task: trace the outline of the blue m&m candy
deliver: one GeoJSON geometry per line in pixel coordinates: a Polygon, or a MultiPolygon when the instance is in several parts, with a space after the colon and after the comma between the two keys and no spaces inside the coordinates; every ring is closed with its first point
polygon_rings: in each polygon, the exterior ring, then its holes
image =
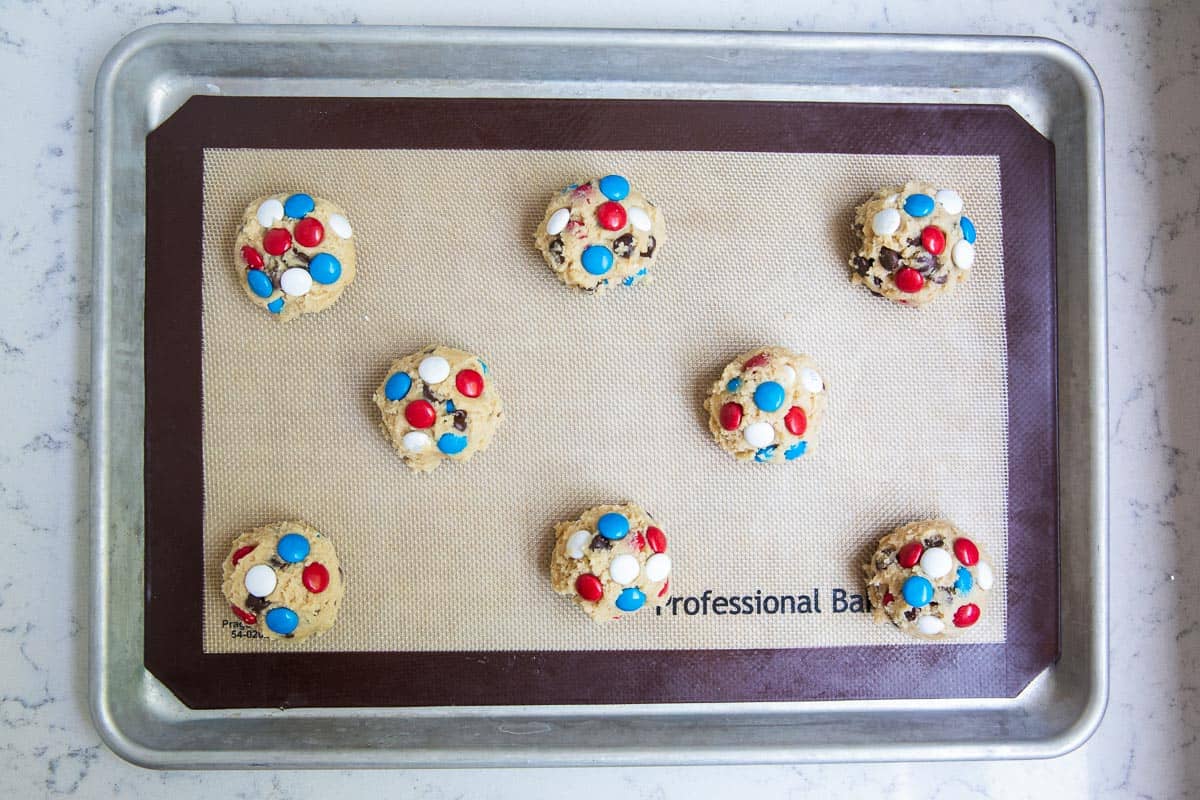
{"type": "Polygon", "coordinates": [[[581,256],[581,263],[586,272],[593,275],[602,275],[608,272],[612,267],[614,258],[612,252],[608,247],[601,245],[591,245],[584,250],[581,256]]]}
{"type": "Polygon", "coordinates": [[[284,203],[284,214],[289,218],[299,219],[312,212],[315,207],[315,203],[312,197],[306,194],[300,193],[289,196],[284,203]]]}
{"type": "Polygon", "coordinates": [[[785,460],[790,461],[803,456],[806,451],[807,446],[807,442],[802,439],[784,452],[785,460]]]}
{"type": "Polygon", "coordinates": [[[964,240],[970,244],[975,244],[976,240],[976,230],[971,220],[965,216],[960,217],[960,228],[962,232],[964,240]]]}
{"type": "Polygon", "coordinates": [[[268,297],[273,293],[274,289],[271,279],[264,271],[253,269],[247,271],[247,282],[252,292],[257,296],[264,299],[268,297]]]}
{"type": "Polygon", "coordinates": [[[934,590],[932,583],[923,576],[911,576],[905,582],[902,588],[902,593],[905,600],[911,607],[918,608],[928,605],[933,600],[934,590]]]}
{"type": "Polygon", "coordinates": [[[770,461],[774,455],[778,448],[779,444],[773,444],[756,451],[754,458],[755,461],[760,463],[770,461]]]}
{"type": "Polygon", "coordinates": [[[268,309],[272,314],[277,314],[281,312],[284,306],[285,302],[284,298],[281,296],[266,305],[268,309]]]}
{"type": "Polygon", "coordinates": [[[742,379],[739,377],[734,377],[727,383],[726,387],[727,391],[731,392],[735,392],[741,387],[742,383],[742,379]]]}
{"type": "Polygon", "coordinates": [[[957,570],[957,576],[955,584],[956,591],[960,594],[969,594],[973,586],[974,582],[970,572],[965,566],[959,566],[957,570]]]}
{"type": "Polygon", "coordinates": [[[268,611],[265,617],[266,624],[271,631],[284,636],[292,634],[298,626],[299,622],[298,614],[286,607],[277,607],[268,611]]]}
{"type": "Polygon", "coordinates": [[[318,283],[328,285],[337,282],[342,272],[342,265],[337,258],[327,253],[319,253],[311,259],[309,266],[309,271],[313,280],[318,283]]]}
{"type": "Polygon", "coordinates": [[[646,603],[646,596],[641,590],[635,587],[628,587],[621,592],[615,602],[616,607],[622,611],[632,613],[640,609],[646,603]]]}
{"type": "Polygon", "coordinates": [[[384,390],[386,399],[390,401],[396,401],[404,398],[410,390],[412,385],[412,378],[406,373],[402,372],[398,372],[391,375],[386,381],[384,390]]]}
{"type": "Polygon", "coordinates": [[[935,202],[933,198],[926,194],[918,193],[907,196],[909,197],[905,200],[904,208],[905,212],[914,217],[923,217],[928,215],[934,210],[935,202]]]}
{"type": "Polygon", "coordinates": [[[628,519],[624,515],[614,512],[604,514],[600,517],[597,523],[597,529],[600,535],[609,540],[620,540],[626,537],[630,528],[628,519]]]}
{"type": "Polygon", "coordinates": [[[615,201],[623,200],[628,194],[630,189],[629,181],[624,177],[616,174],[603,177],[598,182],[598,186],[601,192],[609,199],[615,201]]]}
{"type": "Polygon", "coordinates": [[[282,560],[288,563],[300,563],[308,556],[310,549],[309,539],[298,533],[289,533],[281,537],[277,545],[277,553],[282,560]]]}
{"type": "Polygon", "coordinates": [[[468,442],[467,437],[450,433],[445,433],[438,438],[437,445],[439,450],[446,455],[454,455],[462,452],[466,447],[468,442]]]}
{"type": "Polygon", "coordinates": [[[785,391],[782,385],[774,381],[766,381],[759,385],[754,391],[754,400],[757,407],[761,410],[768,413],[776,411],[782,406],[785,399],[785,391]]]}

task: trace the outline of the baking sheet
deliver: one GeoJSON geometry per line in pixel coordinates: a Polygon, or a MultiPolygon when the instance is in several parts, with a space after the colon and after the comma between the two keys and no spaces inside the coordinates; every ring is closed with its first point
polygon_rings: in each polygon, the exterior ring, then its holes
{"type": "MultiPolygon", "coordinates": [[[[594,31],[288,26],[159,25],[133,33],[113,48],[96,79],[92,468],[91,709],[101,737],[118,755],[144,766],[194,768],[243,766],[332,767],[801,762],[1048,757],[1068,752],[1088,738],[1103,714],[1107,685],[1107,566],[1103,106],[1096,76],[1080,56],[1056,41],[1028,38],[702,32],[622,32],[623,62],[640,64],[636,82],[607,68],[610,36],[594,31]],[[187,361],[148,376],[143,355],[181,353],[199,363],[188,333],[201,325],[194,302],[143,308],[149,265],[170,260],[171,251],[151,247],[144,226],[172,225],[199,242],[200,159],[183,147],[167,160],[173,183],[152,162],[174,148],[151,136],[144,159],[139,143],[193,96],[215,93],[306,103],[310,97],[477,97],[498,99],[647,97],[728,101],[913,103],[1004,104],[1053,142],[1055,174],[1023,198],[1053,199],[1059,242],[1056,266],[1009,284],[1009,351],[1010,366],[1037,363],[1049,349],[1063,366],[1048,392],[1055,409],[1049,447],[1025,444],[1011,465],[1050,464],[1051,481],[1010,492],[1010,520],[1046,533],[1045,514],[1062,523],[1062,591],[1035,548],[1011,550],[1008,564],[1021,563],[1022,590],[1009,596],[1010,614],[1046,606],[1045,580],[1066,624],[1053,636],[1059,616],[1045,613],[1033,639],[1014,640],[961,663],[990,692],[1021,695],[1005,701],[979,699],[979,692],[936,702],[693,703],[685,706],[546,706],[463,708],[445,704],[497,701],[470,691],[493,659],[478,656],[479,672],[435,656],[403,662],[387,657],[327,659],[201,654],[201,582],[196,480],[177,485],[170,505],[153,502],[153,492],[192,470],[198,451],[146,463],[143,450],[180,432],[200,437],[200,425],[181,421],[165,432],[143,405],[150,376],[199,388],[187,361]],[[219,685],[258,685],[283,673],[315,684],[350,668],[363,685],[306,712],[248,708],[214,712],[189,709],[233,703],[219,685]],[[426,708],[341,708],[374,703],[396,688],[385,676],[439,675],[451,665],[465,681],[452,697],[431,690],[411,699],[426,708]],[[1057,297],[1058,313],[1047,330],[1038,323],[1047,296],[1057,297]],[[316,73],[307,55],[316,44],[325,55],[316,73]],[[574,37],[572,60],[561,59],[565,37],[574,37]],[[597,750],[597,741],[619,741],[626,746],[597,750]],[[999,663],[1009,680],[995,680],[991,667],[999,663]],[[177,588],[171,603],[155,586],[177,588]],[[154,529],[178,532],[177,536],[143,536],[154,529]],[[170,209],[172,193],[184,192],[184,202],[170,209]],[[129,572],[144,557],[145,576],[129,572]],[[1055,482],[1057,462],[1070,481],[1055,482]],[[887,734],[906,729],[906,742],[887,734]]],[[[989,151],[1000,155],[1008,222],[1036,225],[1013,186],[1031,180],[1035,162],[1010,141],[989,151]]],[[[758,676],[802,663],[782,652],[744,659],[747,696],[764,698],[758,676]]],[[[1045,409],[1046,386],[1030,380],[1009,400],[1012,426],[1045,409]]],[[[834,667],[887,683],[896,652],[865,648],[858,670],[846,660],[834,667]]],[[[268,146],[302,146],[299,134],[322,136],[318,127],[256,136],[268,146]]],[[[674,662],[674,680],[660,694],[703,682],[687,663],[674,662]]],[[[561,683],[588,680],[591,660],[569,661],[561,683]]],[[[547,667],[547,660],[512,655],[494,661],[507,668],[547,667]]],[[[959,144],[997,143],[987,130],[960,128],[959,144]]],[[[894,115],[895,130],[920,129],[921,111],[894,115]]],[[[317,699],[290,691],[258,701],[278,705],[317,699]]],[[[1010,264],[1030,264],[1038,249],[1005,249],[1010,264]]],[[[458,146],[478,146],[479,131],[463,126],[458,146]]],[[[245,130],[237,140],[209,141],[211,146],[246,146],[245,130]]],[[[207,108],[182,123],[204,128],[207,108]]],[[[866,125],[855,132],[878,140],[878,130],[866,125]]],[[[384,137],[359,146],[396,147],[384,137]]],[[[788,131],[771,129],[778,142],[789,142],[788,131]]],[[[576,147],[614,146],[594,139],[576,147]]],[[[926,652],[962,653],[974,647],[926,652]]]]}
{"type": "MultiPolygon", "coordinates": [[[[1007,546],[1008,389],[1000,162],[997,156],[679,151],[413,150],[211,148],[204,151],[203,360],[204,482],[205,653],[284,651],[559,651],[772,649],[912,644],[890,626],[876,626],[862,610],[860,563],[879,535],[900,522],[931,516],[952,517],[1004,565],[1007,546]],[[979,232],[975,270],[955,294],[921,310],[893,306],[847,280],[853,207],[876,189],[915,178],[958,189],[979,232]],[[302,190],[341,204],[354,224],[360,274],[339,303],[324,313],[281,326],[247,301],[230,259],[242,211],[256,196],[302,190]],[[486,358],[508,414],[493,448],[467,464],[442,466],[431,476],[409,474],[382,435],[371,395],[393,358],[434,342],[468,349],[486,358]],[[555,278],[530,243],[549,197],[559,186],[615,171],[628,175],[666,213],[668,228],[651,285],[591,297],[570,291],[555,278]],[[599,628],[549,588],[546,571],[554,524],[594,504],[629,499],[651,508],[671,539],[674,605],[599,628]],[[283,518],[308,519],[334,539],[347,579],[347,597],[334,630],[301,643],[249,637],[220,592],[221,563],[240,531],[283,518]],[[789,466],[736,463],[713,444],[700,403],[727,361],[755,346],[780,343],[816,357],[831,388],[829,413],[809,454],[789,466]],[[752,614],[709,614],[711,597],[749,598],[752,614]]],[[[1005,641],[1004,569],[980,623],[946,646],[1005,641]]]]}

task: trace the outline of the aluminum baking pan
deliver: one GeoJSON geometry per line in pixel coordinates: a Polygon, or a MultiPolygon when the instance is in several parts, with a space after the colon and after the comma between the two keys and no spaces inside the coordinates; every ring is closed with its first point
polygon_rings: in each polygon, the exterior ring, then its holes
{"type": "Polygon", "coordinates": [[[90,700],[95,723],[110,748],[130,761],[152,767],[294,767],[744,763],[1049,757],[1083,743],[1100,722],[1107,696],[1107,492],[1103,103],[1095,74],[1078,54],[1058,42],[1035,38],[621,31],[617,48],[610,33],[584,30],[167,25],[137,30],[112,49],[97,78],[94,207],[94,275],[90,700]],[[128,566],[143,563],[143,309],[145,136],[194,94],[281,96],[574,97],[1007,104],[1056,145],[1060,561],[1074,566],[1061,574],[1061,659],[1013,699],[600,706],[438,707],[411,709],[188,710],[143,667],[143,582],[128,566]],[[572,59],[561,59],[563,42],[571,42],[572,59]]]}

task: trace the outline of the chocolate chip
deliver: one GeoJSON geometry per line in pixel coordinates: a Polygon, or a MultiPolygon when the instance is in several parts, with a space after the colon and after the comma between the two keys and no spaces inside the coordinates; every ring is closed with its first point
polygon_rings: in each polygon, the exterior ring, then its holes
{"type": "Polygon", "coordinates": [[[262,598],[251,595],[247,595],[244,605],[248,610],[257,614],[267,608],[271,604],[264,598],[262,598]]]}
{"type": "Polygon", "coordinates": [[[909,238],[907,243],[911,246],[920,247],[922,243],[919,237],[909,238]]]}
{"type": "Polygon", "coordinates": [[[649,236],[648,242],[646,250],[641,253],[641,257],[647,258],[652,256],[656,248],[656,241],[654,236],[649,236]]]}
{"type": "Polygon", "coordinates": [[[942,273],[940,274],[936,274],[930,278],[931,282],[937,284],[943,284],[947,283],[948,279],[948,273],[942,273]]]}
{"type": "Polygon", "coordinates": [[[284,569],[288,565],[276,556],[271,556],[269,562],[271,566],[277,569],[284,569]]]}
{"type": "Polygon", "coordinates": [[[927,277],[938,268],[938,261],[936,256],[926,251],[920,251],[911,260],[911,265],[919,271],[923,275],[927,277]]]}
{"type": "Polygon", "coordinates": [[[556,264],[562,264],[564,260],[563,254],[564,246],[561,236],[557,236],[549,244],[549,251],[553,259],[556,264]]]}
{"type": "Polygon", "coordinates": [[[625,258],[631,257],[634,251],[634,237],[632,233],[627,233],[614,240],[613,245],[613,251],[618,257],[625,258]]]}
{"type": "Polygon", "coordinates": [[[940,536],[932,536],[924,540],[924,546],[927,548],[938,548],[943,546],[945,540],[940,536]]]}
{"type": "Polygon", "coordinates": [[[293,248],[292,252],[296,259],[306,265],[310,264],[311,260],[310,256],[298,250],[294,249],[293,248]]]}
{"type": "Polygon", "coordinates": [[[858,274],[865,276],[874,262],[874,259],[864,257],[860,255],[856,255],[853,260],[853,263],[858,274]]]}
{"type": "Polygon", "coordinates": [[[876,569],[881,571],[895,563],[895,558],[889,554],[882,554],[882,553],[875,558],[875,565],[876,569]]]}
{"type": "Polygon", "coordinates": [[[593,550],[609,550],[612,546],[611,542],[607,539],[600,535],[596,535],[590,543],[590,548],[593,550]]]}
{"type": "Polygon", "coordinates": [[[433,394],[429,386],[427,385],[423,385],[422,392],[425,399],[431,402],[439,402],[440,400],[437,396],[433,394]]]}
{"type": "Polygon", "coordinates": [[[914,621],[918,615],[918,610],[914,608],[911,608],[904,613],[905,618],[910,621],[914,621]]]}
{"type": "Polygon", "coordinates": [[[900,254],[896,251],[886,248],[881,248],[879,255],[879,262],[887,271],[891,272],[896,270],[900,263],[900,254]]]}
{"type": "Polygon", "coordinates": [[[876,276],[872,276],[872,281],[877,288],[882,286],[882,279],[876,276]]]}
{"type": "Polygon", "coordinates": [[[453,416],[453,426],[456,430],[465,431],[467,427],[467,413],[463,410],[456,410],[453,416]]]}

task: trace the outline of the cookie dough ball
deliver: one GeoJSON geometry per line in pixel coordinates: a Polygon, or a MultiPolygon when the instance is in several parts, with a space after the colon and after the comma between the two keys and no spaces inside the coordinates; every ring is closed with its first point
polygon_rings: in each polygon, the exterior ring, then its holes
{"type": "Polygon", "coordinates": [[[704,407],[709,413],[709,425],[717,444],[738,459],[760,462],[781,462],[795,460],[804,454],[825,410],[827,385],[811,358],[780,347],[764,347],[745,353],[729,364],[714,385],[704,407]]]}
{"type": "Polygon", "coordinates": [[[430,472],[446,460],[465,461],[488,446],[502,417],[501,401],[484,361],[471,353],[443,346],[429,346],[422,350],[394,361],[373,397],[381,412],[384,431],[409,468],[419,472],[430,472]]]}
{"type": "Polygon", "coordinates": [[[947,520],[926,520],[900,526],[881,539],[870,563],[863,565],[869,598],[876,623],[889,621],[904,632],[921,639],[938,640],[953,637],[975,624],[984,612],[987,596],[994,582],[993,569],[989,558],[980,546],[947,520]]]}
{"type": "Polygon", "coordinates": [[[577,520],[559,523],[556,527],[556,541],[550,564],[551,583],[556,592],[568,596],[598,624],[650,607],[666,603],[672,566],[664,533],[644,510],[635,504],[599,506],[588,510],[577,520]]]}
{"type": "Polygon", "coordinates": [[[335,622],[344,591],[343,576],[332,543],[312,526],[302,522],[285,521],[257,528],[241,535],[232,544],[230,554],[223,563],[223,593],[230,603],[233,613],[244,623],[257,629],[265,638],[301,640],[328,630],[335,622]]]}
{"type": "Polygon", "coordinates": [[[601,291],[610,285],[630,286],[651,280],[649,273],[663,240],[664,224],[662,214],[621,175],[609,175],[602,178],[567,187],[551,201],[535,235],[536,245],[549,265],[565,284],[588,291],[601,291]]]}
{"type": "Polygon", "coordinates": [[[355,250],[350,223],[342,210],[328,201],[302,193],[273,195],[258,199],[247,208],[235,242],[234,263],[238,279],[251,300],[280,321],[289,321],[303,314],[319,312],[332,305],[356,276],[355,250]]]}
{"type": "Polygon", "coordinates": [[[851,281],[864,285],[874,293],[901,304],[920,306],[952,291],[956,285],[966,280],[974,261],[975,228],[970,219],[962,214],[963,202],[957,191],[914,180],[902,186],[883,188],[856,210],[854,227],[862,242],[860,249],[850,257],[851,281]]]}

